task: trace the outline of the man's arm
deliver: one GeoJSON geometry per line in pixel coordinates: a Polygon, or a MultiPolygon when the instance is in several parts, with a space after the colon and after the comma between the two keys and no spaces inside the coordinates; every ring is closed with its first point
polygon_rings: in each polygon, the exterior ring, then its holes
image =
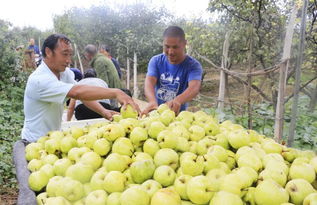
{"type": "Polygon", "coordinates": [[[140,110],[138,106],[133,100],[132,98],[119,89],[113,88],[105,88],[96,86],[82,85],[74,85],[67,94],[67,97],[81,100],[82,101],[90,101],[102,99],[115,99],[115,97],[124,108],[127,104],[129,104],[136,110],[140,113],[140,110]]]}
{"type": "Polygon", "coordinates": [[[187,89],[181,94],[179,95],[175,98],[167,103],[168,106],[177,114],[179,113],[181,105],[192,100],[195,96],[196,97],[199,92],[201,84],[201,81],[199,80],[190,80],[187,89]]]}
{"type": "Polygon", "coordinates": [[[75,99],[70,99],[70,101],[67,112],[67,121],[70,121],[72,119],[75,107],[76,101],[75,99]]]}
{"type": "Polygon", "coordinates": [[[149,112],[157,108],[158,106],[155,95],[155,86],[157,82],[157,78],[153,76],[146,76],[144,87],[144,92],[148,102],[148,106],[146,107],[144,111],[142,111],[142,115],[145,114],[145,115],[149,112]]]}

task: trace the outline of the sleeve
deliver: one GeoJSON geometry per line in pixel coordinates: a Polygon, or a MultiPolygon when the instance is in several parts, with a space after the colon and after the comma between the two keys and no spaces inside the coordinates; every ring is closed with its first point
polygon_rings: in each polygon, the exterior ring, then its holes
{"type": "Polygon", "coordinates": [[[108,83],[109,81],[107,72],[108,74],[109,70],[108,66],[105,61],[99,60],[98,59],[95,61],[94,68],[96,70],[97,72],[97,70],[102,72],[105,73],[105,74],[101,76],[96,76],[98,77],[102,77],[103,80],[108,83]]]}
{"type": "Polygon", "coordinates": [[[149,61],[147,73],[147,76],[152,76],[158,78],[159,73],[158,75],[157,62],[157,58],[153,57],[152,57],[150,61],[149,61]]]}
{"type": "Polygon", "coordinates": [[[37,79],[33,79],[30,83],[30,88],[32,89],[28,89],[28,95],[33,98],[40,101],[58,103],[63,103],[66,98],[67,95],[70,90],[74,85],[75,84],[67,83],[63,82],[56,79],[52,79],[52,78],[47,77],[45,78],[37,79]]]}
{"type": "Polygon", "coordinates": [[[188,82],[192,80],[202,80],[202,76],[203,70],[201,64],[198,62],[194,62],[196,63],[193,63],[190,69],[190,71],[188,77],[188,82]]]}

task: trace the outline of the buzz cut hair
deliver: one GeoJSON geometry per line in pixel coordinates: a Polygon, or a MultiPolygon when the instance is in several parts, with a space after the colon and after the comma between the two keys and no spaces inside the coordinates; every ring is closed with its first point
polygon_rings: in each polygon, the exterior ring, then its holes
{"type": "Polygon", "coordinates": [[[84,48],[84,51],[89,54],[94,56],[97,52],[97,49],[95,45],[89,44],[84,48]]]}
{"type": "Polygon", "coordinates": [[[165,30],[163,34],[163,38],[170,37],[177,37],[181,39],[181,40],[185,40],[185,35],[184,31],[181,27],[177,26],[170,26],[166,29],[165,30]]]}

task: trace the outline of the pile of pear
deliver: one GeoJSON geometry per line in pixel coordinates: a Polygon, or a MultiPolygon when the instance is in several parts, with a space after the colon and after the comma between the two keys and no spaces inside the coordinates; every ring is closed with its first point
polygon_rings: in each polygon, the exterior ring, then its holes
{"type": "Polygon", "coordinates": [[[140,117],[130,106],[121,110],[121,114],[113,117],[113,121],[106,121],[82,127],[73,127],[64,131],[51,131],[37,141],[26,146],[25,152],[28,163],[27,167],[30,172],[29,181],[29,187],[36,192],[38,205],[182,205],[196,204],[201,205],[242,205],[246,204],[255,205],[317,205],[317,156],[313,150],[300,150],[287,147],[276,142],[271,138],[264,136],[253,130],[249,130],[228,120],[220,123],[217,118],[202,111],[193,112],[183,111],[177,115],[164,104],[146,116],[140,117]]]}

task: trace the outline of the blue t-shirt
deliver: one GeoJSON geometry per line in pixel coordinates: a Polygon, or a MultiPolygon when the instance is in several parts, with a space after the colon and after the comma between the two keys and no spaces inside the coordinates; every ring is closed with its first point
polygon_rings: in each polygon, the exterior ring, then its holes
{"type": "Polygon", "coordinates": [[[34,50],[34,54],[36,54],[40,55],[40,51],[38,46],[36,45],[29,45],[28,50],[34,50]]]}
{"type": "MultiPolygon", "coordinates": [[[[164,103],[173,99],[177,96],[182,93],[187,89],[189,81],[194,80],[202,80],[202,72],[203,72],[201,64],[197,60],[192,57],[187,55],[185,59],[182,63],[178,64],[173,64],[169,63],[168,58],[165,54],[160,54],[151,58],[150,63],[149,61],[148,67],[147,76],[152,76],[157,78],[157,83],[155,87],[156,96],[157,102],[159,105],[164,103]]],[[[181,111],[186,110],[188,103],[186,103],[181,105],[181,111]]]]}

